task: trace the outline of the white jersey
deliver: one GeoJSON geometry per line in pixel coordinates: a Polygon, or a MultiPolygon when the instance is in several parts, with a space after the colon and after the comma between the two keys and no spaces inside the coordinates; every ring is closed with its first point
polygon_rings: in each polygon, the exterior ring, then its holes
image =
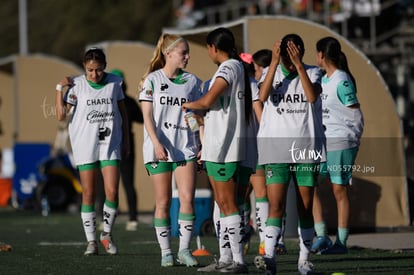
{"type": "Polygon", "coordinates": [[[325,75],[322,80],[322,94],[321,94],[323,110],[323,123],[326,128],[325,134],[327,139],[327,149],[328,151],[349,149],[350,148],[358,147],[363,131],[364,124],[362,112],[361,112],[360,108],[349,108],[348,106],[358,103],[355,88],[349,75],[345,72],[337,69],[329,78],[325,75]],[[347,97],[344,103],[341,102],[338,96],[341,92],[347,97]]]}
{"type": "Polygon", "coordinates": [[[78,76],[73,79],[74,86],[69,89],[65,96],[64,101],[74,106],[74,111],[71,119],[69,123],[69,132],[74,158],[75,164],[80,165],[93,163],[97,161],[108,160],[121,160],[122,130],[122,118],[117,103],[125,98],[122,89],[122,78],[112,74],[106,74],[104,81],[104,85],[97,84],[96,88],[87,81],[85,75],[78,76]]]}
{"type": "Polygon", "coordinates": [[[237,162],[245,159],[246,155],[245,151],[246,143],[246,130],[245,111],[244,106],[245,102],[244,97],[245,90],[244,71],[243,65],[238,61],[234,59],[229,59],[221,64],[211,80],[210,85],[211,88],[217,78],[223,78],[228,84],[227,88],[217,99],[211,106],[204,118],[205,128],[204,132],[202,156],[202,160],[206,161],[222,163],[229,162],[237,162]]]}
{"type": "MultiPolygon", "coordinates": [[[[259,164],[282,163],[317,163],[325,160],[324,132],[322,122],[322,113],[321,100],[319,96],[315,103],[309,103],[306,98],[299,76],[287,78],[283,73],[280,64],[276,70],[272,85],[272,89],[267,100],[264,102],[264,106],[259,128],[258,137],[259,164]]],[[[303,65],[311,82],[320,84],[321,80],[321,70],[316,66],[303,65]]],[[[262,75],[261,83],[264,79],[265,75],[262,75]]]]}
{"type": "MultiPolygon", "coordinates": [[[[252,168],[254,172],[256,169],[258,156],[257,147],[257,135],[259,124],[255,114],[252,109],[252,117],[247,127],[246,131],[247,131],[246,159],[241,162],[241,166],[252,168]]],[[[252,102],[259,100],[259,91],[258,87],[257,82],[254,78],[250,78],[252,102]]]]}
{"type": "MultiPolygon", "coordinates": [[[[174,162],[188,160],[196,157],[199,150],[199,133],[191,131],[186,123],[182,109],[182,104],[188,101],[194,101],[201,97],[201,85],[202,81],[192,74],[184,71],[174,82],[165,75],[164,70],[160,69],[149,74],[145,80],[139,96],[139,101],[148,101],[153,103],[153,115],[157,137],[168,153],[168,162],[174,162]]],[[[143,151],[144,163],[154,162],[157,161],[153,144],[147,131],[144,126],[144,134],[143,151]]]]}

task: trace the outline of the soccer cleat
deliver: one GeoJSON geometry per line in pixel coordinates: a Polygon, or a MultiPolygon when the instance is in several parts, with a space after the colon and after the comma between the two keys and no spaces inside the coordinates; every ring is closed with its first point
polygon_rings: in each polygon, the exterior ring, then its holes
{"type": "Polygon", "coordinates": [[[313,275],[314,273],[313,268],[313,264],[309,261],[299,261],[298,266],[298,270],[301,275],[313,275]]]}
{"type": "Polygon", "coordinates": [[[85,256],[96,255],[98,255],[98,246],[96,241],[89,241],[87,245],[87,247],[84,253],[85,256]]]}
{"type": "Polygon", "coordinates": [[[254,257],[254,264],[256,268],[260,270],[264,270],[265,272],[266,268],[266,264],[264,258],[264,256],[259,256],[261,255],[254,257]]]}
{"type": "Polygon", "coordinates": [[[100,236],[100,241],[103,246],[108,254],[115,255],[118,253],[117,247],[114,242],[111,234],[102,232],[100,236]]]}
{"type": "Polygon", "coordinates": [[[334,242],[336,243],[332,246],[324,250],[322,250],[317,254],[322,255],[332,255],[343,254],[347,254],[348,252],[348,251],[347,247],[337,242],[334,242]]]}
{"type": "Polygon", "coordinates": [[[275,275],[276,273],[276,262],[274,258],[264,257],[265,267],[265,275],[275,275]]]}
{"type": "Polygon", "coordinates": [[[186,267],[191,267],[198,266],[198,262],[192,254],[190,250],[188,249],[183,249],[178,252],[178,257],[177,262],[180,264],[188,266],[186,267]]]}
{"type": "Polygon", "coordinates": [[[330,238],[327,236],[320,236],[316,238],[316,239],[313,243],[310,251],[313,253],[317,253],[319,254],[320,252],[329,248],[332,246],[332,242],[330,238]]]}
{"type": "Polygon", "coordinates": [[[126,231],[137,231],[138,223],[137,221],[127,221],[126,226],[126,231]]]}
{"type": "Polygon", "coordinates": [[[247,274],[248,272],[248,268],[246,264],[242,263],[233,262],[233,263],[219,270],[220,273],[224,273],[241,274],[247,274]]]}
{"type": "Polygon", "coordinates": [[[258,254],[262,256],[266,254],[265,253],[264,242],[260,242],[259,247],[258,254]]]}
{"type": "Polygon", "coordinates": [[[164,255],[162,256],[161,261],[161,266],[164,267],[169,267],[174,266],[174,259],[172,254],[170,253],[171,254],[164,255]]]}
{"type": "Polygon", "coordinates": [[[287,254],[287,250],[284,244],[285,243],[278,243],[276,247],[276,254],[279,255],[287,254]]]}
{"type": "Polygon", "coordinates": [[[204,272],[208,273],[213,272],[220,272],[220,270],[225,268],[231,265],[232,263],[217,262],[215,259],[215,262],[208,265],[204,267],[198,268],[197,271],[200,272],[204,272]]]}

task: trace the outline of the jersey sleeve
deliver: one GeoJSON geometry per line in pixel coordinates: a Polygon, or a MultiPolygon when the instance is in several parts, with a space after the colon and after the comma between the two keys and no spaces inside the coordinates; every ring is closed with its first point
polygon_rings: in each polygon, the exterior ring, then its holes
{"type": "Polygon", "coordinates": [[[344,106],[350,106],[358,103],[358,100],[356,96],[356,91],[354,86],[352,82],[345,80],[344,80],[339,83],[338,82],[337,90],[337,94],[338,98],[344,106]]]}
{"type": "Polygon", "coordinates": [[[203,85],[202,89],[202,93],[203,95],[207,93],[208,92],[211,80],[212,79],[210,79],[206,81],[201,85],[203,85]]]}
{"type": "Polygon", "coordinates": [[[323,75],[322,70],[318,68],[315,68],[311,70],[311,74],[309,75],[311,83],[321,84],[322,76],[323,75]]]}
{"type": "Polygon", "coordinates": [[[234,69],[235,71],[235,68],[229,64],[224,64],[224,65],[220,67],[218,72],[216,74],[216,78],[222,78],[229,84],[231,84],[232,83],[235,78],[236,80],[234,69]]]}
{"type": "Polygon", "coordinates": [[[77,104],[77,98],[76,85],[68,89],[68,90],[65,94],[63,99],[65,100],[63,101],[71,105],[76,106],[77,104]]]}
{"type": "Polygon", "coordinates": [[[259,99],[259,93],[258,82],[253,78],[250,79],[250,80],[252,96],[252,101],[255,102],[253,101],[258,101],[259,99]]]}
{"type": "Polygon", "coordinates": [[[261,77],[260,78],[258,82],[257,81],[257,85],[260,89],[261,84],[263,83],[268,71],[269,67],[265,67],[262,71],[261,77]]]}
{"type": "Polygon", "coordinates": [[[154,85],[152,80],[151,80],[147,77],[144,81],[143,86],[140,92],[139,97],[139,101],[148,101],[153,102],[154,85]]]}

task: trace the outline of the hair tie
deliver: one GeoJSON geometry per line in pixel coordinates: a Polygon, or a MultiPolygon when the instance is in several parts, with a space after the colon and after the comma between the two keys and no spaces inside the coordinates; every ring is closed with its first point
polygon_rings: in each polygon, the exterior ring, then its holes
{"type": "Polygon", "coordinates": [[[253,58],[251,54],[247,53],[241,53],[240,56],[241,60],[246,63],[251,64],[253,60],[253,58]]]}

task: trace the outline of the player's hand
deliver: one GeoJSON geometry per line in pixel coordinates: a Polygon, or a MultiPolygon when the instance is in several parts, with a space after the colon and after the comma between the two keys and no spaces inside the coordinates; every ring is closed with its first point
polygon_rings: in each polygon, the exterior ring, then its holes
{"type": "Polygon", "coordinates": [[[287,46],[287,51],[289,55],[290,59],[292,63],[295,67],[296,69],[300,66],[302,65],[300,50],[292,41],[288,41],[287,46]]]}
{"type": "Polygon", "coordinates": [[[185,114],[189,108],[188,107],[189,104],[187,103],[183,103],[182,105],[182,109],[184,112],[185,114]]]}
{"type": "Polygon", "coordinates": [[[281,40],[279,40],[275,42],[273,47],[272,50],[272,62],[276,62],[279,63],[280,59],[280,50],[281,40]]]}
{"type": "Polygon", "coordinates": [[[162,144],[159,144],[155,145],[155,155],[157,159],[163,161],[167,161],[168,159],[168,154],[163,145],[162,144]]]}

